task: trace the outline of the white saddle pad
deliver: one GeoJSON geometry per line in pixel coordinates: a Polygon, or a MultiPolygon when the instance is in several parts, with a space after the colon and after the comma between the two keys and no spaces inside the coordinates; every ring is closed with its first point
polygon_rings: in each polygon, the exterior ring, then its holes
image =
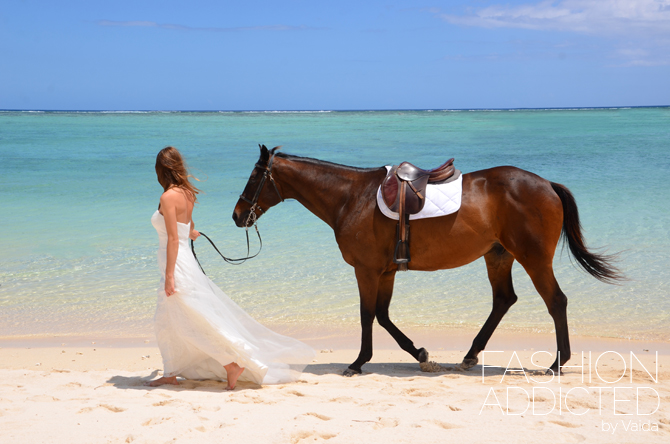
{"type": "MultiPolygon", "coordinates": [[[[427,185],[426,196],[426,201],[422,210],[418,213],[410,216],[410,220],[444,216],[458,211],[461,205],[462,189],[462,174],[455,180],[445,184],[427,185]]],[[[377,193],[377,204],[383,214],[388,217],[395,220],[399,219],[398,213],[391,211],[384,202],[380,186],[377,193]]],[[[387,170],[391,170],[391,166],[386,166],[387,170]]]]}

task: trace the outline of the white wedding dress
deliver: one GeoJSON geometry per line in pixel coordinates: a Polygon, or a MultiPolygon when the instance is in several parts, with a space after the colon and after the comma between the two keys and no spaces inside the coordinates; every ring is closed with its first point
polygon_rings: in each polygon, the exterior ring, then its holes
{"type": "Polygon", "coordinates": [[[182,376],[188,379],[226,379],[226,372],[223,366],[235,362],[245,369],[239,379],[262,384],[282,383],[296,381],[304,369],[312,360],[315,354],[314,350],[300,341],[280,335],[259,324],[230,299],[201,271],[189,247],[190,224],[178,223],[179,246],[174,275],[175,281],[175,293],[167,298],[164,288],[166,260],[167,232],[163,216],[157,210],[150,220],[158,232],[159,240],[158,261],[162,276],[158,290],[157,307],[155,317],[155,330],[158,344],[163,358],[164,376],[182,376]]]}

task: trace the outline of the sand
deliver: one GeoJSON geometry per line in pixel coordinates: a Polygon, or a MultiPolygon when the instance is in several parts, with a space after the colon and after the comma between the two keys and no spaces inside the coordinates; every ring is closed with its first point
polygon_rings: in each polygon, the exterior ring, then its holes
{"type": "Polygon", "coordinates": [[[418,363],[381,334],[371,363],[364,365],[364,374],[348,378],[340,375],[359,353],[349,337],[323,335],[311,345],[323,347],[298,383],[262,386],[241,382],[233,393],[225,391],[224,381],[181,381],[180,386],[144,387],[143,382],[161,375],[161,355],[151,340],[90,341],[85,338],[0,340],[0,441],[4,443],[140,443],[237,442],[261,443],[370,442],[374,443],[461,442],[624,442],[639,443],[670,442],[670,344],[573,338],[572,366],[584,361],[584,368],[570,368],[550,382],[536,364],[549,365],[554,357],[539,352],[545,348],[553,352],[551,337],[516,337],[514,342],[502,336],[491,343],[488,352],[473,369],[464,372],[456,366],[463,359],[465,338],[450,350],[439,349],[435,335],[423,334],[437,372],[422,372],[418,363]],[[630,366],[633,360],[632,382],[630,366]]]}

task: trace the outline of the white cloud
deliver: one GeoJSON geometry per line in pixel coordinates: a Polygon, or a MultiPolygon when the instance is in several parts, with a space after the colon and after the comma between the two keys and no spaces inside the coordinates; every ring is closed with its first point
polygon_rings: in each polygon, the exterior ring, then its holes
{"type": "Polygon", "coordinates": [[[157,27],[158,25],[157,23],[149,21],[119,21],[101,20],[97,22],[99,26],[119,26],[130,27],[134,26],[147,27],[157,27]]]}
{"type": "Polygon", "coordinates": [[[670,65],[670,56],[665,52],[658,51],[629,46],[629,47],[620,48],[615,56],[611,57],[623,61],[615,66],[623,66],[628,67],[641,66],[645,67],[658,66],[666,66],[670,65]]]}
{"type": "Polygon", "coordinates": [[[541,2],[518,5],[499,4],[477,9],[471,9],[460,15],[443,13],[435,8],[427,11],[449,23],[465,26],[491,28],[518,28],[541,31],[556,31],[583,34],[613,40],[614,49],[606,50],[608,58],[615,61],[614,66],[657,66],[670,65],[670,0],[546,0],[541,2]]]}
{"type": "Polygon", "coordinates": [[[435,10],[430,11],[449,23],[468,26],[492,28],[500,27],[563,31],[605,35],[623,35],[631,33],[637,34],[641,33],[663,35],[670,35],[670,0],[563,0],[557,1],[547,0],[541,2],[515,6],[503,5],[495,5],[475,10],[471,13],[462,15],[444,14],[435,10]]]}
{"type": "Polygon", "coordinates": [[[309,30],[320,29],[303,26],[276,25],[241,27],[194,27],[176,24],[165,24],[149,21],[122,21],[100,20],[96,23],[100,26],[131,27],[151,27],[174,30],[189,31],[229,32],[248,31],[284,31],[309,30]]]}

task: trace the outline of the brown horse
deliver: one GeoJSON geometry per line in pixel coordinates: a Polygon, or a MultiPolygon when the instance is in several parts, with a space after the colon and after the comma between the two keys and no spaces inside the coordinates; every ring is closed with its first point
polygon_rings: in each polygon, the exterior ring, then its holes
{"type": "MultiPolygon", "coordinates": [[[[573,196],[565,186],[550,182],[532,173],[510,166],[502,166],[462,175],[462,207],[452,215],[411,221],[411,270],[432,271],[460,267],[484,256],[493,293],[493,309],[462,362],[462,368],[472,368],[478,361],[477,356],[484,348],[503,316],[517,300],[512,281],[512,266],[515,259],[523,266],[546,305],[555,325],[558,355],[550,370],[556,372],[571,357],[566,311],[567,299],[555,279],[552,264],[555,250],[562,235],[578,265],[600,281],[612,282],[623,278],[611,263],[612,256],[599,255],[587,250],[582,236],[577,207],[573,196]]],[[[375,317],[403,349],[420,362],[428,361],[428,353],[424,348],[418,349],[389,319],[389,309],[397,266],[393,261],[397,222],[383,215],[376,204],[377,189],[388,172],[385,167],[365,169],[279,153],[262,146],[260,157],[234,210],[233,219],[238,227],[248,226],[271,207],[286,199],[295,199],[332,228],[344,260],[354,267],[359,289],[362,336],[360,354],[344,373],[349,376],[361,372],[361,367],[372,358],[372,325],[375,317]]]]}

